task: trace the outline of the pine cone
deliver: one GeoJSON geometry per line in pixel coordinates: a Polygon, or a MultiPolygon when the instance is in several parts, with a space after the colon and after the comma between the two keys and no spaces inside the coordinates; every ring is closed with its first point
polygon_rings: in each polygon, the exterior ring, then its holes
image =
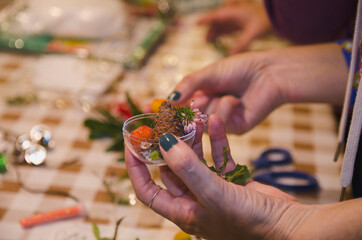
{"type": "Polygon", "coordinates": [[[163,101],[159,109],[159,111],[156,117],[154,129],[153,128],[154,137],[157,141],[163,134],[168,133],[170,133],[175,135],[179,137],[184,135],[184,127],[181,120],[179,116],[177,116],[176,111],[171,105],[168,101],[163,101]]]}

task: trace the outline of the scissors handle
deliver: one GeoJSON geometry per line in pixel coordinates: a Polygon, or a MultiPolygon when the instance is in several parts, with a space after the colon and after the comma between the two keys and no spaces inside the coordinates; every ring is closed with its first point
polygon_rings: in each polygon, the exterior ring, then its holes
{"type": "Polygon", "coordinates": [[[318,190],[319,188],[318,182],[317,182],[316,178],[309,174],[304,172],[296,171],[291,171],[287,172],[270,172],[264,173],[254,177],[254,181],[259,181],[275,187],[277,188],[281,188],[286,190],[299,191],[303,191],[318,190]],[[284,184],[277,180],[281,178],[300,179],[307,181],[306,182],[305,184],[284,184]]]}
{"type": "Polygon", "coordinates": [[[284,165],[292,163],[292,157],[290,153],[286,150],[279,148],[273,148],[268,150],[267,150],[262,153],[259,158],[252,162],[252,166],[253,165],[255,169],[266,168],[268,168],[274,165],[284,165]],[[272,158],[272,155],[277,155],[280,157],[277,159],[272,158]]]}

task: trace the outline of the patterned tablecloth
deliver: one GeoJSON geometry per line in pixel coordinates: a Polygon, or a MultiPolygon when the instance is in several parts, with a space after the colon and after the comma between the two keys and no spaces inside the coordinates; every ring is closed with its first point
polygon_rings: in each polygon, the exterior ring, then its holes
{"type": "MultiPolygon", "coordinates": [[[[95,239],[92,230],[92,222],[99,226],[101,237],[112,237],[116,221],[120,218],[125,217],[119,229],[117,239],[164,240],[172,239],[179,230],[174,224],[159,216],[136,200],[129,179],[119,180],[126,172],[124,163],[116,161],[120,154],[105,152],[105,148],[109,145],[109,141],[88,141],[88,131],[83,125],[84,119],[90,115],[84,105],[79,104],[79,96],[75,95],[68,98],[60,97],[51,93],[41,98],[40,102],[26,105],[9,106],[4,99],[24,90],[23,85],[29,83],[28,75],[24,75],[24,69],[43,57],[0,53],[0,128],[18,135],[28,133],[33,126],[40,123],[48,125],[52,131],[56,146],[48,155],[45,166],[16,165],[8,165],[8,171],[0,176],[0,239],[6,240],[15,239],[49,240],[78,239],[95,239]],[[22,228],[18,220],[32,215],[77,204],[74,200],[68,197],[43,193],[30,193],[24,187],[41,191],[59,191],[74,196],[86,207],[88,215],[29,228],[22,228]],[[107,185],[120,198],[132,204],[126,205],[114,204],[107,185]],[[23,184],[19,184],[19,176],[23,184]],[[70,165],[71,160],[77,160],[70,165]]],[[[337,201],[340,189],[339,178],[340,164],[332,162],[336,139],[336,126],[330,106],[321,104],[284,105],[270,115],[267,119],[254,129],[243,136],[229,135],[231,153],[235,161],[244,164],[253,160],[265,150],[271,147],[282,147],[290,151],[294,159],[294,168],[308,172],[316,176],[321,188],[319,192],[307,193],[292,193],[301,201],[307,203],[324,203],[337,201]]],[[[195,16],[190,16],[180,21],[169,33],[166,39],[144,68],[139,71],[125,73],[122,81],[117,84],[115,98],[122,98],[125,90],[129,91],[132,96],[137,96],[142,103],[148,103],[153,97],[166,97],[173,85],[186,74],[220,58],[217,52],[209,45],[204,43],[205,29],[194,26],[195,16]]],[[[205,134],[206,159],[211,159],[209,144],[205,134]]],[[[158,182],[158,168],[149,167],[158,182]]],[[[121,70],[115,70],[114,78],[123,73],[121,70]]]]}

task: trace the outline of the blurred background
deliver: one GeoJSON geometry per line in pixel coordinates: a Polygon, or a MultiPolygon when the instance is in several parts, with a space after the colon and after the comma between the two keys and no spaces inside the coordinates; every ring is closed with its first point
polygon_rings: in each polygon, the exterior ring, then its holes
{"type": "MultiPolygon", "coordinates": [[[[179,228],[156,214],[137,200],[129,181],[123,158],[123,148],[122,125],[125,120],[136,113],[151,111],[155,99],[165,99],[184,76],[225,57],[237,35],[232,34],[221,37],[213,41],[206,41],[208,26],[198,24],[198,20],[207,12],[231,2],[252,2],[261,5],[263,1],[181,0],[0,0],[0,236],[2,240],[21,239],[107,239],[138,240],[199,239],[195,236],[182,235],[179,228]],[[86,214],[77,214],[73,218],[30,227],[21,226],[20,220],[37,214],[79,205],[85,206],[86,214]],[[124,218],[115,234],[119,220],[124,218]]],[[[335,144],[337,140],[336,125],[331,106],[323,104],[288,104],[275,111],[257,127],[242,136],[229,135],[231,153],[235,161],[241,164],[248,164],[269,148],[285,148],[292,154],[294,162],[288,168],[307,172],[317,178],[320,189],[306,192],[290,191],[297,199],[306,203],[318,203],[335,202],[339,195],[339,173],[340,165],[332,162],[335,144]]],[[[243,51],[257,51],[274,49],[292,45],[289,41],[278,36],[272,30],[253,39],[243,51]]],[[[207,134],[204,135],[205,158],[210,164],[212,160],[207,134]]],[[[156,182],[162,185],[157,166],[148,166],[156,182]]]]}

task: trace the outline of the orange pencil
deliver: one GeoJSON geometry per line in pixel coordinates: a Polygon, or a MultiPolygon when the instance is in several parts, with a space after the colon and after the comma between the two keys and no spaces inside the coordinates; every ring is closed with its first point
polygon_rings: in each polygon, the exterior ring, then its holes
{"type": "Polygon", "coordinates": [[[48,212],[43,213],[35,215],[30,217],[24,218],[20,220],[20,224],[24,227],[29,227],[41,224],[50,222],[64,219],[79,216],[84,216],[87,214],[83,205],[76,205],[74,206],[73,206],[48,212]]]}

